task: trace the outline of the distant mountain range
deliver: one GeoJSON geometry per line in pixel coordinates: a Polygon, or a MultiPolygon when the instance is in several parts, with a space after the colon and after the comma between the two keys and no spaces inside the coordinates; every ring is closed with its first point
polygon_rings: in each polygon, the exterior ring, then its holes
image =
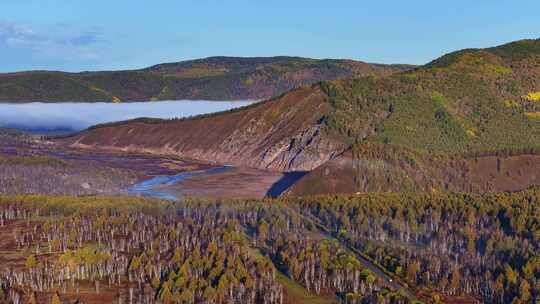
{"type": "Polygon", "coordinates": [[[162,64],[138,70],[71,73],[48,71],[35,71],[0,74],[0,102],[27,102],[31,101],[54,102],[70,101],[87,102],[108,101],[112,102],[164,100],[249,100],[269,98],[302,85],[308,85],[325,80],[348,79],[371,75],[381,76],[414,68],[409,65],[392,65],[372,64],[350,60],[321,60],[293,57],[246,58],[233,57],[210,57],[210,58],[162,64]]]}
{"type": "Polygon", "coordinates": [[[513,191],[540,184],[540,52],[540,40],[524,40],[489,49],[470,49],[448,54],[420,68],[386,76],[371,76],[350,80],[330,81],[295,89],[281,96],[238,110],[188,119],[167,121],[143,119],[100,126],[63,140],[73,146],[171,154],[203,160],[279,170],[315,170],[303,178],[291,191],[296,194],[311,194],[337,192],[410,190],[487,192],[504,190],[513,191]]]}

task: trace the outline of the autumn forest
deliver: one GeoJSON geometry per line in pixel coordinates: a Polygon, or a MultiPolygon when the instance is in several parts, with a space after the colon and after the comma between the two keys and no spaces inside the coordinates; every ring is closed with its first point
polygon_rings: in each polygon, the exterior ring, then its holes
{"type": "Polygon", "coordinates": [[[127,303],[293,303],[297,301],[290,282],[294,282],[307,292],[323,300],[351,303],[441,303],[446,300],[479,301],[494,303],[530,303],[539,293],[540,258],[537,253],[540,239],[540,192],[533,190],[514,194],[498,194],[482,197],[455,194],[365,194],[349,196],[326,196],[257,200],[187,200],[179,204],[132,198],[86,198],[31,196],[5,197],[1,199],[0,224],[2,259],[1,296],[5,301],[20,303],[62,300],[103,301],[127,303]],[[6,246],[12,246],[17,249],[6,253],[6,246]]]}

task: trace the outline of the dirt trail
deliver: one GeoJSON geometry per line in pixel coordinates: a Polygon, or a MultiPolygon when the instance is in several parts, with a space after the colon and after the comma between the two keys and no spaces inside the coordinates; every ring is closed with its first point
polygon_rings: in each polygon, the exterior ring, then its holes
{"type": "Polygon", "coordinates": [[[344,242],[337,238],[314,216],[300,211],[294,210],[290,207],[286,206],[291,209],[291,211],[295,212],[309,222],[310,222],[328,239],[333,240],[337,242],[344,248],[354,255],[363,266],[371,271],[374,275],[383,280],[384,283],[392,289],[396,291],[400,290],[404,292],[405,296],[411,300],[418,300],[414,293],[407,287],[401,284],[397,281],[391,278],[386,272],[386,270],[376,265],[365,257],[361,252],[344,242]]]}

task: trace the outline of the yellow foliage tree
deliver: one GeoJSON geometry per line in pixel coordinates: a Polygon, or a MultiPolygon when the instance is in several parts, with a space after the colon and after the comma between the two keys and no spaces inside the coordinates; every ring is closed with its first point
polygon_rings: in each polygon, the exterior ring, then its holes
{"type": "Polygon", "coordinates": [[[58,294],[59,293],[55,293],[52,298],[51,303],[52,304],[62,304],[62,303],[58,294]]]}
{"type": "Polygon", "coordinates": [[[532,92],[528,94],[523,98],[529,101],[540,101],[540,92],[532,92]]]}

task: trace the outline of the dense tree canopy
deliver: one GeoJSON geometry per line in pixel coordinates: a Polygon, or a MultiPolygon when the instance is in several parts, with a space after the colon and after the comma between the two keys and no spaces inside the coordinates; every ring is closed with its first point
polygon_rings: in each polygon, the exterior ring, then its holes
{"type": "Polygon", "coordinates": [[[286,275],[315,296],[333,294],[343,303],[410,303],[416,300],[433,303],[449,298],[463,297],[493,303],[530,303],[539,298],[540,258],[538,247],[540,236],[540,191],[480,196],[458,194],[363,194],[351,196],[324,196],[270,200],[241,200],[219,201],[187,200],[178,204],[130,198],[21,196],[0,198],[0,232],[9,242],[0,242],[0,249],[18,258],[2,258],[1,281],[1,297],[16,303],[28,302],[49,303],[59,297],[60,301],[79,299],[84,302],[84,290],[108,299],[112,302],[165,303],[292,303],[287,283],[279,278],[286,275]],[[374,267],[391,277],[390,281],[378,272],[373,272],[374,267]]]}

